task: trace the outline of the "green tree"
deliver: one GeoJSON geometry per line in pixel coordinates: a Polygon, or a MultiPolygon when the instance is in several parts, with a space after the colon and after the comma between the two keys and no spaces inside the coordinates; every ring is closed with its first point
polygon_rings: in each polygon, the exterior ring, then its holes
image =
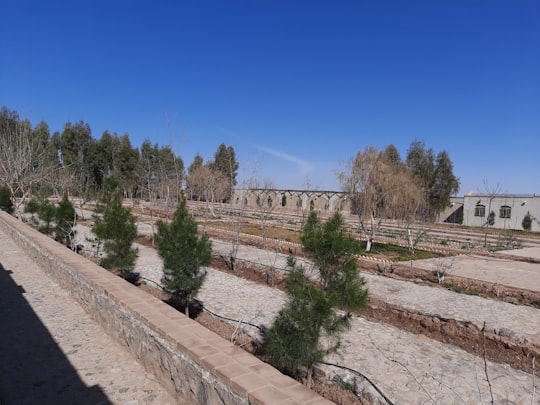
{"type": "Polygon", "coordinates": [[[222,173],[227,180],[226,189],[227,187],[226,200],[230,202],[233,190],[237,183],[236,176],[237,178],[237,172],[239,168],[239,164],[236,159],[235,154],[235,149],[231,146],[226,146],[225,144],[221,144],[215,154],[213,161],[209,163],[210,167],[213,171],[218,171],[222,173]]]}
{"type": "Polygon", "coordinates": [[[492,226],[496,223],[495,222],[496,215],[494,211],[491,211],[488,216],[488,217],[486,221],[486,225],[488,226],[492,226]]]}
{"type": "Polygon", "coordinates": [[[26,204],[25,209],[25,213],[29,213],[32,214],[31,220],[35,225],[36,221],[35,215],[38,213],[40,207],[40,203],[34,198],[33,198],[26,204]]]}
{"type": "Polygon", "coordinates": [[[343,217],[338,213],[334,214],[325,224],[321,223],[315,212],[311,212],[304,226],[301,238],[305,253],[313,262],[318,272],[318,280],[311,280],[293,258],[289,258],[288,264],[291,270],[287,277],[286,285],[289,301],[279,313],[268,332],[267,352],[272,364],[287,374],[297,377],[304,369],[307,373],[307,383],[310,387],[314,364],[340,349],[340,334],[349,328],[352,312],[360,309],[367,304],[368,292],[365,286],[365,281],[359,274],[357,261],[354,254],[359,250],[358,242],[347,233],[343,217]],[[338,308],[346,313],[335,312],[338,308]]]}
{"type": "Polygon", "coordinates": [[[61,135],[54,138],[57,143],[62,167],[67,168],[73,173],[73,182],[72,187],[81,195],[85,194],[90,190],[91,186],[95,186],[93,182],[91,158],[95,157],[91,152],[95,150],[95,145],[96,141],[92,138],[90,126],[82,120],[74,124],[67,122],[61,135]]]}
{"type": "Polygon", "coordinates": [[[14,210],[13,201],[12,203],[11,197],[11,193],[8,187],[0,187],[0,209],[10,214],[12,214],[14,210]]]}
{"type": "Polygon", "coordinates": [[[448,153],[445,151],[439,152],[436,157],[432,148],[427,149],[424,142],[416,140],[411,143],[408,151],[406,161],[406,166],[413,172],[414,176],[418,179],[428,198],[428,205],[424,214],[425,219],[431,220],[435,220],[438,214],[450,205],[450,197],[459,191],[459,180],[453,173],[453,165],[448,153]]]}
{"type": "Polygon", "coordinates": [[[102,217],[98,216],[95,217],[95,224],[92,231],[98,239],[104,242],[105,257],[101,260],[100,265],[118,274],[123,278],[133,283],[137,282],[137,275],[133,271],[138,254],[138,251],[132,245],[137,235],[137,230],[134,217],[129,209],[122,206],[122,201],[120,193],[116,192],[112,196],[104,209],[102,217]]]}
{"type": "Polygon", "coordinates": [[[459,191],[459,180],[453,173],[453,164],[447,152],[443,151],[436,156],[434,175],[429,194],[429,199],[430,207],[434,214],[440,213],[450,205],[450,197],[459,191]]]}
{"type": "Polygon", "coordinates": [[[334,308],[338,303],[333,295],[329,295],[317,287],[306,275],[303,268],[297,265],[296,261],[291,257],[289,261],[290,272],[287,277],[285,286],[289,299],[285,306],[278,314],[268,333],[268,341],[266,352],[272,364],[283,372],[295,378],[299,378],[303,372],[307,372],[307,385],[311,386],[312,371],[316,363],[323,361],[325,357],[338,351],[340,344],[339,335],[349,327],[350,315],[338,315],[334,308]]]}
{"type": "Polygon", "coordinates": [[[206,272],[200,268],[209,265],[212,259],[212,250],[211,243],[206,235],[199,236],[197,230],[197,224],[188,211],[185,198],[182,196],[170,224],[162,221],[157,221],[157,234],[154,239],[164,265],[162,282],[164,290],[169,294],[174,304],[184,306],[186,315],[189,316],[189,306],[201,287],[206,276],[206,272]]]}
{"type": "Polygon", "coordinates": [[[76,219],[76,214],[72,203],[68,199],[66,195],[63,198],[55,208],[54,218],[55,222],[54,232],[56,240],[65,245],[73,249],[72,242],[75,234],[74,227],[76,219]]]}
{"type": "Polygon", "coordinates": [[[381,156],[385,161],[386,163],[391,164],[395,166],[402,166],[403,164],[400,154],[398,150],[395,145],[392,144],[387,146],[385,150],[382,152],[381,156]]]}
{"type": "Polygon", "coordinates": [[[126,133],[119,138],[119,141],[117,159],[115,167],[115,176],[119,178],[125,193],[131,198],[134,195],[137,183],[136,178],[136,174],[139,157],[139,152],[137,148],[132,147],[129,135],[126,133]]]}
{"type": "Polygon", "coordinates": [[[532,226],[532,217],[530,213],[531,212],[527,212],[522,221],[522,226],[524,230],[529,231],[531,230],[532,226]]]}
{"type": "Polygon", "coordinates": [[[56,214],[56,209],[54,205],[47,199],[43,199],[39,205],[38,211],[38,215],[39,219],[43,222],[38,228],[39,231],[45,234],[49,235],[54,232],[54,226],[53,226],[56,214]]]}
{"type": "Polygon", "coordinates": [[[188,169],[188,174],[191,174],[194,170],[199,168],[203,166],[204,165],[204,161],[202,157],[201,157],[199,153],[197,153],[193,161],[190,165],[188,169]]]}

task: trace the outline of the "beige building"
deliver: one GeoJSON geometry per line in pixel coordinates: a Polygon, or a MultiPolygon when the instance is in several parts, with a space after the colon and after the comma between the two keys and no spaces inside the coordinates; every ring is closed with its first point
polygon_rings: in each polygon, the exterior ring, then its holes
{"type": "MultiPolygon", "coordinates": [[[[446,222],[459,223],[470,226],[484,226],[491,211],[495,214],[494,228],[522,230],[522,221],[528,214],[531,219],[531,231],[540,232],[540,195],[499,195],[491,198],[485,195],[467,195],[463,197],[451,197],[451,205],[440,216],[440,222],[446,222]]],[[[267,210],[280,210],[300,213],[312,210],[330,214],[338,210],[346,213],[350,213],[350,202],[347,193],[335,191],[295,190],[260,189],[236,189],[233,196],[232,203],[236,205],[244,204],[249,207],[267,210]]]]}

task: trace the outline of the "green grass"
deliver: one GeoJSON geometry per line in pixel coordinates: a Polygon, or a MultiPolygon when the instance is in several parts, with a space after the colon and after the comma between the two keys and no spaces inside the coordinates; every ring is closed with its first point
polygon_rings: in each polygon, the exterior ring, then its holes
{"type": "Polygon", "coordinates": [[[413,254],[410,253],[408,247],[405,247],[393,244],[387,244],[375,243],[373,244],[370,252],[365,252],[366,242],[362,241],[360,244],[361,248],[360,254],[373,255],[383,255],[393,261],[405,261],[421,259],[435,258],[445,256],[441,253],[417,249],[415,249],[413,254]]]}

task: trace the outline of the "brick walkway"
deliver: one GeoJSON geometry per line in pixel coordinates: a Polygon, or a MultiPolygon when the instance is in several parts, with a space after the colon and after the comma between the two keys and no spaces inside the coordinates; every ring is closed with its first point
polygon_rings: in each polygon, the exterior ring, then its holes
{"type": "Polygon", "coordinates": [[[153,404],[160,405],[175,404],[175,400],[127,352],[123,347],[112,340],[103,330],[67,293],[50,279],[26,254],[12,239],[0,230],[0,318],[1,322],[0,345],[0,401],[2,405],[112,404],[133,405],[153,404]]]}

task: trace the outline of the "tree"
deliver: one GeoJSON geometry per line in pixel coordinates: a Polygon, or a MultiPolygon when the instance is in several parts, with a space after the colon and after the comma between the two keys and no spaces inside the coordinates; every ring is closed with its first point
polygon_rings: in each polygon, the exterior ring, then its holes
{"type": "Polygon", "coordinates": [[[141,192],[146,199],[153,200],[160,198],[165,199],[168,203],[171,199],[171,193],[174,197],[174,202],[178,199],[181,183],[183,177],[184,165],[182,159],[174,154],[170,146],[165,146],[161,147],[157,144],[152,145],[149,140],[145,140],[141,146],[141,150],[138,169],[139,181],[141,192]]]}
{"type": "Polygon", "coordinates": [[[136,186],[136,172],[139,156],[139,152],[137,148],[133,148],[128,134],[126,133],[119,138],[117,161],[115,167],[115,175],[120,181],[126,195],[132,198],[135,192],[136,186]]]}
{"type": "Polygon", "coordinates": [[[396,166],[402,166],[403,164],[400,154],[398,150],[395,145],[391,144],[392,145],[387,146],[385,150],[382,153],[382,158],[389,164],[396,166]]]}
{"type": "Polygon", "coordinates": [[[33,187],[41,185],[49,178],[54,167],[51,157],[51,149],[48,140],[48,129],[45,122],[40,123],[34,131],[29,120],[20,120],[19,114],[4,107],[0,111],[0,183],[9,188],[15,212],[18,212],[20,207],[30,195],[33,187]],[[15,202],[16,196],[20,198],[15,202]]]}
{"type": "Polygon", "coordinates": [[[286,280],[285,286],[289,299],[285,306],[278,314],[268,332],[268,343],[266,347],[266,352],[269,357],[269,362],[284,373],[298,379],[304,370],[307,376],[306,385],[311,388],[312,375],[315,364],[324,360],[326,356],[336,352],[340,346],[339,334],[349,328],[349,315],[338,315],[333,309],[336,303],[332,298],[316,287],[306,275],[302,267],[298,266],[292,256],[289,260],[290,271],[286,280]]]}
{"type": "Polygon", "coordinates": [[[95,186],[92,173],[91,153],[95,146],[96,141],[92,137],[90,125],[81,120],[74,124],[67,122],[62,133],[57,137],[55,137],[62,167],[69,168],[73,175],[73,181],[72,185],[80,195],[85,195],[95,186]]]}
{"type": "Polygon", "coordinates": [[[211,243],[206,235],[199,236],[197,232],[197,224],[188,211],[185,198],[182,196],[170,224],[162,221],[157,222],[157,232],[155,239],[159,255],[163,258],[164,273],[162,280],[164,291],[169,294],[173,303],[179,305],[184,306],[186,315],[189,316],[189,306],[201,287],[207,273],[201,267],[209,265],[212,259],[212,250],[211,243]]]}
{"type": "Polygon", "coordinates": [[[522,228],[527,231],[530,231],[532,227],[532,217],[530,213],[531,212],[527,212],[522,221],[522,228]]]}
{"type": "Polygon", "coordinates": [[[437,154],[435,165],[434,177],[430,188],[429,201],[431,210],[435,213],[440,213],[450,205],[450,197],[459,191],[459,180],[453,173],[453,165],[447,152],[443,151],[437,154]]]}
{"type": "Polygon", "coordinates": [[[157,155],[157,179],[158,177],[157,188],[158,196],[166,201],[167,206],[178,201],[180,195],[181,185],[184,174],[184,165],[183,160],[174,153],[171,146],[164,146],[159,149],[157,155]]]}
{"type": "Polygon", "coordinates": [[[53,226],[56,214],[56,210],[54,205],[47,199],[43,199],[39,205],[38,211],[38,215],[39,219],[44,222],[38,228],[39,231],[45,234],[49,235],[54,232],[54,226],[53,226]]]}
{"type": "Polygon", "coordinates": [[[221,144],[215,154],[213,162],[210,162],[210,167],[213,171],[217,171],[221,172],[226,180],[226,190],[225,200],[229,202],[232,196],[233,190],[237,183],[236,179],[239,166],[239,164],[236,160],[234,148],[231,146],[226,146],[225,144],[221,144]]]}
{"type": "Polygon", "coordinates": [[[489,213],[483,225],[485,227],[484,236],[484,247],[487,247],[487,236],[489,227],[495,224],[496,213],[491,210],[493,201],[500,193],[501,188],[499,184],[494,187],[490,187],[488,181],[484,178],[483,184],[485,193],[488,198],[488,211],[489,213]]]}
{"type": "Polygon", "coordinates": [[[459,191],[459,180],[453,173],[453,165],[450,159],[448,152],[444,151],[438,153],[436,157],[432,148],[426,149],[425,142],[416,140],[411,143],[408,151],[406,161],[406,165],[420,182],[421,186],[427,195],[429,204],[426,207],[424,214],[425,219],[435,220],[438,214],[450,205],[450,197],[459,191]]]}
{"type": "Polygon", "coordinates": [[[221,171],[213,169],[208,165],[198,166],[192,169],[187,178],[187,189],[190,197],[200,201],[205,201],[212,216],[216,216],[214,209],[214,202],[223,201],[226,199],[228,191],[228,184],[227,179],[221,171]]]}
{"type": "Polygon", "coordinates": [[[357,152],[356,156],[349,160],[348,167],[338,175],[343,190],[348,193],[351,201],[351,213],[359,215],[360,229],[366,239],[366,251],[370,251],[377,232],[384,218],[404,220],[410,222],[417,216],[425,201],[425,194],[410,171],[397,162],[387,153],[382,153],[372,146],[368,146],[362,151],[357,152]]]}
{"type": "Polygon", "coordinates": [[[104,242],[105,257],[100,261],[100,265],[119,274],[123,278],[134,283],[137,281],[137,276],[133,271],[138,254],[138,251],[132,245],[137,235],[137,229],[134,217],[129,209],[122,206],[122,201],[120,192],[116,191],[111,197],[104,208],[102,217],[95,215],[95,223],[92,231],[98,239],[104,242]]]}
{"type": "Polygon", "coordinates": [[[293,258],[289,258],[288,263],[291,270],[286,279],[286,290],[290,299],[279,313],[268,332],[267,352],[271,363],[286,373],[296,377],[304,368],[307,372],[307,383],[310,387],[313,368],[316,363],[322,361],[328,354],[336,352],[340,346],[340,334],[349,328],[352,312],[360,309],[367,304],[368,292],[365,286],[365,281],[359,274],[357,261],[354,254],[359,250],[358,242],[347,233],[343,217],[337,212],[324,224],[321,223],[315,212],[311,212],[304,225],[301,238],[305,253],[313,262],[317,271],[317,280],[311,280],[293,258]],[[338,308],[347,312],[343,313],[335,312],[338,308]]]}
{"type": "Polygon", "coordinates": [[[66,194],[56,207],[54,216],[55,224],[54,230],[55,240],[69,247],[74,251],[73,240],[75,233],[74,228],[76,220],[76,214],[72,203],[68,199],[66,194]]]}
{"type": "Polygon", "coordinates": [[[11,199],[11,193],[8,187],[0,187],[0,209],[8,213],[8,214],[12,214],[14,209],[13,207],[13,203],[11,199]]]}

